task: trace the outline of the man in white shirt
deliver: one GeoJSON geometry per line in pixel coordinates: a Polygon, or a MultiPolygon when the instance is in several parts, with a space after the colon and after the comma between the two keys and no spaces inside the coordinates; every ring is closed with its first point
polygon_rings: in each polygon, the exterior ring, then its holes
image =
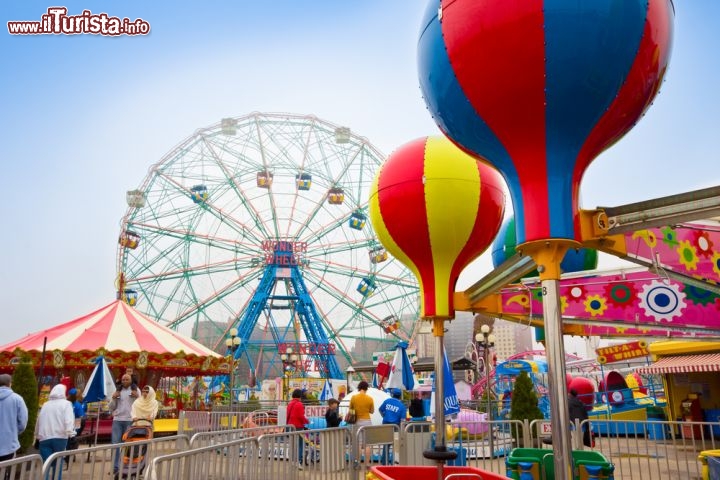
{"type": "MultiPolygon", "coordinates": [[[[111,442],[114,444],[122,443],[122,437],[124,433],[132,424],[132,403],[139,397],[137,386],[133,386],[131,375],[126,373],[121,377],[121,384],[117,390],[113,393],[109,408],[113,415],[112,429],[111,434],[111,442]]],[[[118,473],[119,469],[120,455],[119,447],[114,454],[114,473],[118,473]]]]}

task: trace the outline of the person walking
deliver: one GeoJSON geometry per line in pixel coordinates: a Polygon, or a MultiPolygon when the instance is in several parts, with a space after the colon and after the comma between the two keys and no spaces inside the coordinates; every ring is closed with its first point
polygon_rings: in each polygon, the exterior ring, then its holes
{"type": "Polygon", "coordinates": [[[328,407],[325,413],[326,424],[327,428],[335,428],[340,426],[341,420],[338,409],[339,405],[339,401],[335,398],[331,398],[327,401],[328,407]]]}
{"type": "Polygon", "coordinates": [[[85,404],[80,401],[78,397],[79,394],[76,388],[71,388],[68,392],[68,400],[72,404],[75,421],[75,427],[76,435],[79,435],[82,431],[84,429],[86,417],[86,408],[85,404]]]}
{"type": "MultiPolygon", "coordinates": [[[[350,398],[349,408],[355,411],[357,420],[353,428],[353,434],[356,435],[357,429],[363,426],[368,426],[372,425],[371,415],[374,413],[374,400],[367,392],[369,385],[367,381],[362,381],[357,386],[358,392],[350,398]]],[[[367,463],[371,461],[370,454],[370,449],[367,445],[364,450],[364,457],[367,463]]]]}
{"type": "MultiPolygon", "coordinates": [[[[25,403],[22,397],[14,392],[11,388],[12,377],[8,374],[0,374],[0,461],[8,460],[14,458],[16,452],[20,447],[18,436],[24,431],[27,426],[28,418],[28,411],[25,403]]],[[[5,477],[9,479],[9,469],[5,477]]]]}
{"type": "MultiPolygon", "coordinates": [[[[575,389],[571,389],[568,398],[568,407],[571,424],[571,434],[573,438],[572,445],[575,446],[579,443],[574,438],[577,432],[575,423],[580,424],[589,418],[585,404],[578,398],[578,394],[575,389]]],[[[589,423],[587,423],[581,425],[583,440],[582,444],[589,447],[593,444],[590,435],[589,423]]]]}
{"type": "MultiPolygon", "coordinates": [[[[407,417],[407,409],[405,405],[401,400],[402,392],[400,389],[395,388],[391,390],[391,397],[385,400],[379,407],[379,412],[383,418],[382,424],[391,424],[400,426],[402,421],[407,417]]],[[[390,449],[388,444],[383,445],[383,452],[381,462],[383,464],[391,463],[393,460],[390,456],[390,449]]]]}
{"type": "MultiPolygon", "coordinates": [[[[305,415],[305,408],[302,401],[303,393],[301,389],[295,389],[292,393],[290,402],[288,403],[286,415],[286,423],[295,427],[297,431],[306,430],[306,425],[310,422],[305,415]]],[[[298,467],[301,471],[303,468],[304,450],[304,435],[297,435],[298,441],[298,467]]]]}
{"type": "Polygon", "coordinates": [[[132,422],[145,421],[152,427],[158,412],[159,404],[156,398],[156,393],[152,387],[145,385],[141,391],[141,396],[132,405],[131,412],[132,422]]]}
{"type": "MultiPolygon", "coordinates": [[[[39,442],[40,457],[45,461],[55,452],[61,452],[67,450],[68,439],[75,436],[75,418],[72,403],[66,399],[66,384],[57,384],[51,390],[48,401],[44,403],[40,410],[37,418],[35,435],[39,442]]],[[[56,478],[55,473],[57,462],[53,462],[51,467],[52,471],[50,478],[56,478]]],[[[62,475],[62,467],[57,477],[59,480],[62,475]]]]}
{"type": "MultiPolygon", "coordinates": [[[[126,373],[121,378],[121,384],[113,394],[109,406],[109,408],[113,416],[111,435],[111,443],[116,444],[122,443],[122,437],[124,433],[132,424],[132,406],[138,396],[138,389],[133,387],[131,375],[126,373]]],[[[120,454],[120,447],[114,450],[113,473],[117,474],[119,470],[120,454]]]]}
{"type": "Polygon", "coordinates": [[[411,399],[409,409],[409,413],[412,421],[424,421],[426,420],[424,404],[422,398],[420,398],[419,393],[416,393],[415,397],[411,399]]]}

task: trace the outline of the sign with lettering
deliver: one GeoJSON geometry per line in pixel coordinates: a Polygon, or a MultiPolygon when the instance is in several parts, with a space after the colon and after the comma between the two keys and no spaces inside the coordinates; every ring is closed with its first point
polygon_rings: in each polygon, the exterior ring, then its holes
{"type": "Polygon", "coordinates": [[[649,355],[646,342],[644,341],[636,341],[628,343],[606,347],[596,349],[597,359],[598,363],[602,364],[615,362],[633,358],[643,357],[649,355]]]}
{"type": "Polygon", "coordinates": [[[302,265],[306,263],[304,257],[307,252],[307,242],[288,241],[280,240],[266,240],[261,243],[261,248],[265,253],[265,260],[266,264],[271,265],[285,266],[302,265]]]}
{"type": "Polygon", "coordinates": [[[282,343],[278,344],[278,353],[281,354],[287,353],[288,354],[294,353],[300,355],[335,355],[336,346],[334,344],[326,343],[319,343],[307,342],[303,343],[297,342],[299,343],[282,343]]]}

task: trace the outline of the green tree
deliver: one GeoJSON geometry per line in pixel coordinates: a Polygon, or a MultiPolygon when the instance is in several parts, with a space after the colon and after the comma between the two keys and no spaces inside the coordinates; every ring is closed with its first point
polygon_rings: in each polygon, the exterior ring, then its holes
{"type": "Polygon", "coordinates": [[[19,436],[20,448],[21,453],[26,452],[34,442],[34,431],[39,408],[38,395],[38,386],[32,365],[28,357],[23,357],[21,361],[16,367],[12,376],[12,390],[23,398],[28,410],[28,422],[25,431],[19,436]]]}
{"type": "MultiPolygon", "coordinates": [[[[531,379],[527,372],[522,371],[515,381],[511,399],[510,419],[522,421],[527,420],[531,422],[534,420],[543,419],[544,417],[538,405],[538,398],[531,379]]],[[[513,429],[513,437],[518,441],[518,433],[517,429],[513,429]]]]}

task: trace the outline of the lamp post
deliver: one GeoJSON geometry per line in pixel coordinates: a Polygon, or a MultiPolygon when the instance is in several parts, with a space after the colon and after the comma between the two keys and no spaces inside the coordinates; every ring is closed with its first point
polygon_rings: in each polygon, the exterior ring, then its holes
{"type": "Polygon", "coordinates": [[[230,364],[229,387],[230,406],[232,407],[233,403],[234,372],[235,368],[235,353],[238,349],[241,343],[241,338],[237,336],[238,332],[237,328],[231,328],[229,331],[229,337],[225,341],[228,353],[230,357],[230,364]]]}
{"type": "Polygon", "coordinates": [[[492,403],[491,394],[490,363],[489,358],[490,348],[494,347],[495,339],[494,334],[490,333],[491,329],[489,325],[485,324],[481,326],[480,333],[476,334],[475,339],[479,347],[483,347],[483,358],[485,373],[485,394],[487,398],[487,418],[489,426],[489,439],[490,459],[494,458],[494,436],[492,420],[492,403]]]}
{"type": "Polygon", "coordinates": [[[285,354],[284,352],[280,357],[283,365],[283,378],[285,383],[284,388],[284,394],[285,398],[287,398],[289,386],[289,379],[291,374],[297,367],[298,359],[299,359],[298,355],[294,353],[292,347],[288,347],[285,354]]]}
{"type": "Polygon", "coordinates": [[[350,381],[352,375],[356,372],[352,365],[348,365],[346,369],[346,397],[351,392],[350,381]]]}

